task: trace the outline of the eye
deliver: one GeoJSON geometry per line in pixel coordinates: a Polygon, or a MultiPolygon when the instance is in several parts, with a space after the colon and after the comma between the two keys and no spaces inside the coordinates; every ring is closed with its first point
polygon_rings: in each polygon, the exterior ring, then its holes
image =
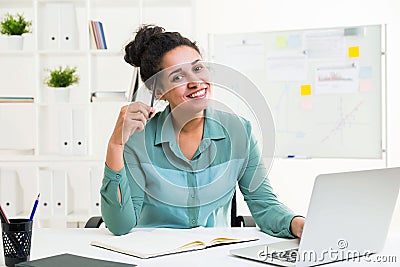
{"type": "Polygon", "coordinates": [[[183,75],[177,75],[172,78],[172,82],[177,82],[183,79],[183,75]]]}
{"type": "Polygon", "coordinates": [[[204,69],[204,66],[202,65],[197,65],[194,67],[194,71],[197,72],[198,72],[204,69]]]}

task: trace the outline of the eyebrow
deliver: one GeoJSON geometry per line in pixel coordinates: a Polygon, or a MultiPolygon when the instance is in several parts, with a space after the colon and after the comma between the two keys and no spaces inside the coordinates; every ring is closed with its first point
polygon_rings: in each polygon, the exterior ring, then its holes
{"type": "MultiPolygon", "coordinates": [[[[169,77],[174,74],[183,70],[181,69],[183,68],[179,68],[171,72],[168,76],[169,77]]],[[[202,60],[200,59],[198,59],[190,63],[192,66],[196,64],[198,62],[202,60]]]]}

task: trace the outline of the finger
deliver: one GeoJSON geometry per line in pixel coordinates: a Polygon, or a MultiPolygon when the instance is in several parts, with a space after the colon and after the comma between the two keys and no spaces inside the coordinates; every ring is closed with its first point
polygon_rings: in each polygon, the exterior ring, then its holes
{"type": "Polygon", "coordinates": [[[134,125],[133,129],[139,131],[139,132],[143,130],[144,130],[145,124],[142,123],[144,122],[138,121],[133,121],[133,127],[134,125]]]}
{"type": "Polygon", "coordinates": [[[132,112],[136,112],[140,111],[144,112],[146,111],[148,112],[151,108],[151,107],[147,105],[142,102],[135,102],[130,104],[129,105],[129,111],[132,112]]]}
{"type": "Polygon", "coordinates": [[[145,125],[147,123],[147,119],[145,115],[142,113],[137,112],[139,113],[134,113],[129,115],[127,118],[127,119],[133,121],[131,120],[136,121],[134,120],[139,121],[140,121],[145,125]]]}
{"type": "Polygon", "coordinates": [[[155,108],[151,107],[150,111],[148,115],[148,119],[150,119],[154,117],[156,113],[155,108]]]}

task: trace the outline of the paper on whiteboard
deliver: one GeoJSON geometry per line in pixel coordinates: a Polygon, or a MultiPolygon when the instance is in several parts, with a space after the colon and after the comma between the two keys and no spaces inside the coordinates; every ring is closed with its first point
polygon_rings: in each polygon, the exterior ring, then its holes
{"type": "Polygon", "coordinates": [[[321,58],[325,59],[330,58],[343,58],[346,54],[345,46],[344,29],[339,30],[317,31],[307,32],[305,35],[305,51],[309,58],[321,58]]]}
{"type": "Polygon", "coordinates": [[[242,41],[242,43],[237,43],[227,44],[225,51],[225,59],[226,59],[225,63],[229,66],[240,71],[257,70],[264,70],[264,44],[260,41],[261,42],[255,41],[242,41]]]}
{"type": "Polygon", "coordinates": [[[331,67],[317,68],[315,78],[315,90],[316,94],[332,94],[355,93],[358,91],[359,82],[358,73],[358,68],[351,66],[346,67],[331,67]]]}
{"type": "Polygon", "coordinates": [[[307,62],[306,57],[303,53],[299,52],[280,52],[276,51],[269,54],[266,61],[267,80],[272,81],[305,81],[307,78],[307,62]]]}

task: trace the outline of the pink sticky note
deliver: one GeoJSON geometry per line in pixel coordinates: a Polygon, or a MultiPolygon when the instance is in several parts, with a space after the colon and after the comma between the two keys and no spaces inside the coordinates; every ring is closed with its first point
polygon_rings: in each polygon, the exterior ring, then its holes
{"type": "Polygon", "coordinates": [[[371,79],[360,79],[359,82],[359,90],[362,92],[367,92],[372,91],[374,87],[373,88],[373,83],[371,79]]]}
{"type": "Polygon", "coordinates": [[[311,110],[313,108],[313,104],[312,99],[311,97],[304,97],[302,98],[301,99],[301,109],[306,110],[311,110]]]}

